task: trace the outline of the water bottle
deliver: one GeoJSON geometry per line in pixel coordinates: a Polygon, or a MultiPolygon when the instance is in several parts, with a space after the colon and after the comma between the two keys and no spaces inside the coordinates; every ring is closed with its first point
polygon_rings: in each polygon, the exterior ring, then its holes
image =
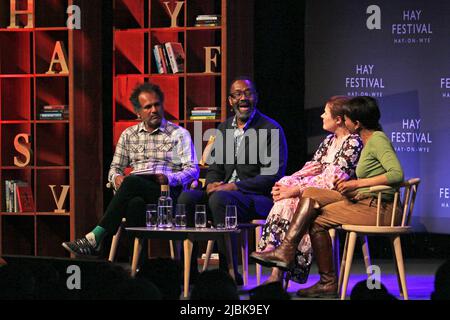
{"type": "Polygon", "coordinates": [[[172,216],[173,204],[172,199],[170,196],[169,190],[169,186],[167,185],[161,185],[161,194],[158,200],[158,227],[161,228],[170,228],[173,226],[172,221],[172,216]]]}

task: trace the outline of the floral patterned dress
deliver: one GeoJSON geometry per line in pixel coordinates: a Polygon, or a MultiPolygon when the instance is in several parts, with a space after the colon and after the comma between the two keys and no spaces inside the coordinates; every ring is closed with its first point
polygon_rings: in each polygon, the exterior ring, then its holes
{"type": "MultiPolygon", "coordinates": [[[[341,178],[354,176],[356,167],[363,145],[358,135],[350,135],[343,141],[341,146],[336,146],[336,138],[334,134],[329,134],[321,144],[315,154],[312,161],[307,162],[302,169],[290,176],[286,176],[279,180],[279,183],[288,186],[298,186],[301,191],[308,187],[314,187],[328,189],[333,188],[333,182],[336,176],[341,178]],[[321,164],[323,169],[321,173],[313,176],[311,170],[311,166],[317,162],[321,164]]],[[[261,239],[258,245],[258,249],[262,251],[268,247],[277,247],[281,244],[300,199],[299,197],[276,201],[266,220],[261,239]]],[[[302,239],[297,249],[294,268],[290,270],[291,276],[291,280],[300,283],[305,283],[307,280],[312,260],[312,250],[309,236],[307,233],[302,239]]]]}

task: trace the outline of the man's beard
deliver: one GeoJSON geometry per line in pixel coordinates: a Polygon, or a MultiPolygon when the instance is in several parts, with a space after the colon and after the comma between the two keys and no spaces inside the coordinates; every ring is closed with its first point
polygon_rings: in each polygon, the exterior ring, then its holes
{"type": "Polygon", "coordinates": [[[248,110],[244,112],[240,112],[239,107],[240,106],[239,104],[235,104],[233,107],[233,108],[238,119],[243,122],[247,122],[254,109],[252,105],[250,103],[242,104],[242,106],[244,106],[248,108],[248,110]]]}

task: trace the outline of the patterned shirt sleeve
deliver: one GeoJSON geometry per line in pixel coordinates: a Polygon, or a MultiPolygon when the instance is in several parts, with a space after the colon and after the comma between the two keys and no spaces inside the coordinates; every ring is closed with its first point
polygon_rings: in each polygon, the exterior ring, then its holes
{"type": "Polygon", "coordinates": [[[337,166],[352,178],[355,176],[355,171],[360,155],[361,151],[363,147],[363,144],[361,140],[358,135],[351,135],[343,144],[341,150],[337,153],[335,158],[333,164],[337,166]]]}
{"type": "Polygon", "coordinates": [[[127,135],[125,130],[121,135],[115,149],[115,151],[108,175],[108,180],[114,184],[114,180],[116,176],[124,174],[124,169],[130,164],[129,155],[126,147],[127,145],[127,135]]]}
{"type": "Polygon", "coordinates": [[[181,185],[185,187],[194,180],[198,179],[199,175],[199,170],[197,158],[192,140],[190,135],[187,130],[179,129],[173,138],[176,140],[175,146],[173,152],[173,162],[181,164],[181,171],[177,172],[170,172],[166,173],[170,186],[176,186],[181,185]]]}

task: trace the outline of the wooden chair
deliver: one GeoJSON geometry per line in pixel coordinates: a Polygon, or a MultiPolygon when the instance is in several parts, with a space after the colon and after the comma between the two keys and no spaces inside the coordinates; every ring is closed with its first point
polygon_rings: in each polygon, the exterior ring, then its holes
{"type": "MultiPolygon", "coordinates": [[[[335,228],[329,229],[329,232],[332,243],[333,260],[335,273],[338,274],[340,273],[341,262],[340,259],[340,248],[339,231],[343,231],[341,227],[337,227],[335,228]]],[[[363,258],[364,256],[365,269],[367,272],[368,276],[370,276],[369,268],[371,265],[370,251],[369,248],[368,239],[366,235],[359,235],[358,238],[360,241],[362,250],[363,258]]],[[[339,282],[338,287],[342,286],[339,282]]],[[[340,281],[343,279],[339,279],[340,281]]]]}
{"type": "Polygon", "coordinates": [[[339,274],[339,291],[341,295],[341,300],[345,299],[356,239],[356,237],[361,235],[365,236],[369,235],[374,236],[385,236],[390,237],[392,247],[394,254],[394,260],[400,291],[406,301],[408,296],[403,258],[400,237],[400,235],[412,232],[410,224],[420,178],[413,178],[403,183],[400,189],[403,189],[403,196],[400,204],[402,207],[402,217],[400,225],[395,225],[396,212],[400,197],[401,190],[396,191],[394,195],[394,203],[391,222],[390,226],[380,226],[381,212],[382,193],[388,190],[393,190],[388,186],[375,186],[370,188],[370,192],[378,192],[377,203],[377,217],[375,226],[347,225],[342,225],[342,230],[346,231],[346,239],[342,261],[342,268],[339,274]]]}

